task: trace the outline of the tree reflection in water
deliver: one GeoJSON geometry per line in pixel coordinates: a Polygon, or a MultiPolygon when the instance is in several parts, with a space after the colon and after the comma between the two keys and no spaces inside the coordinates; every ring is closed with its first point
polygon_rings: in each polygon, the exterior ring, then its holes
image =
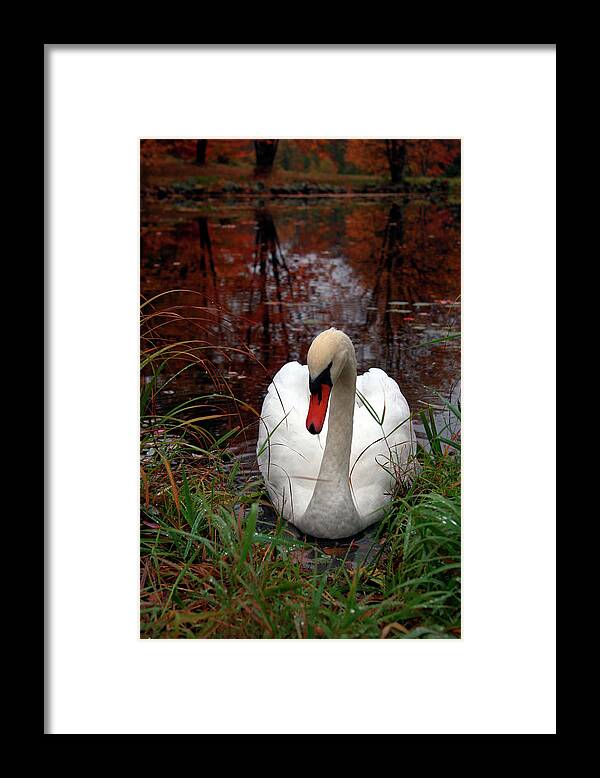
{"type": "Polygon", "coordinates": [[[208,306],[214,303],[219,306],[219,290],[208,224],[208,219],[205,217],[199,217],[197,221],[199,233],[199,266],[201,274],[205,282],[202,288],[204,304],[208,306]]]}
{"type": "MultiPolygon", "coordinates": [[[[377,200],[275,201],[235,202],[170,214],[142,225],[142,294],[147,300],[168,290],[179,290],[157,299],[153,306],[161,310],[159,334],[170,341],[186,341],[199,335],[217,344],[212,361],[235,381],[234,393],[255,406],[259,406],[271,376],[286,360],[304,360],[314,334],[332,325],[345,329],[355,342],[361,370],[378,365],[400,381],[411,404],[435,397],[432,390],[445,392],[460,372],[460,342],[456,339],[440,344],[445,335],[459,330],[460,321],[460,207],[430,199],[396,196],[377,200]],[[266,371],[245,354],[244,345],[266,366],[266,371]]],[[[172,383],[173,401],[199,393],[203,377],[191,370],[172,383]]]]}
{"type": "MultiPolygon", "coordinates": [[[[272,329],[280,331],[282,336],[278,341],[283,342],[285,357],[289,360],[290,348],[289,336],[282,295],[282,273],[286,276],[290,301],[293,301],[293,291],[292,278],[281,247],[272,215],[267,208],[260,208],[255,211],[256,225],[256,236],[254,248],[254,260],[248,306],[248,316],[252,317],[258,306],[262,311],[261,342],[261,361],[267,361],[271,350],[272,329]],[[270,298],[270,275],[273,279],[275,287],[275,301],[270,298]],[[277,305],[278,315],[272,320],[272,308],[277,305]],[[258,279],[258,300],[255,299],[255,283],[258,279]]],[[[249,326],[246,335],[248,347],[255,341],[252,334],[253,327],[249,326]]]]}
{"type": "Polygon", "coordinates": [[[391,303],[394,298],[393,281],[397,280],[399,271],[405,260],[403,251],[404,245],[404,224],[402,207],[397,203],[393,203],[389,209],[378,264],[367,310],[366,324],[369,329],[375,326],[381,314],[381,325],[379,329],[386,359],[386,363],[398,367],[398,359],[393,360],[393,354],[399,350],[394,348],[395,335],[391,317],[391,303]]]}

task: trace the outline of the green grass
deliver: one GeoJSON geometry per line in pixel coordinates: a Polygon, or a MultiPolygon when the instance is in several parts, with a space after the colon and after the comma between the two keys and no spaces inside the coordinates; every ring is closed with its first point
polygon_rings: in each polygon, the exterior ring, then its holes
{"type": "Polygon", "coordinates": [[[350,547],[303,542],[281,518],[269,524],[260,518],[268,503],[261,478],[254,472],[243,475],[231,445],[244,434],[255,435],[256,424],[243,422],[256,414],[223,391],[199,397],[162,414],[157,413],[157,396],[166,384],[158,384],[167,360],[176,353],[181,371],[207,357],[210,345],[204,340],[170,344],[167,350],[156,338],[156,317],[148,313],[143,360],[146,379],[142,384],[141,413],[142,472],[141,487],[141,636],[145,638],[455,638],[460,636],[460,435],[455,429],[460,420],[460,408],[443,401],[453,430],[437,428],[432,410],[419,414],[430,445],[418,448],[419,473],[406,493],[395,496],[387,515],[372,534],[373,551],[362,565],[350,563],[350,547]],[[210,431],[215,421],[230,423],[228,433],[210,431]]]}

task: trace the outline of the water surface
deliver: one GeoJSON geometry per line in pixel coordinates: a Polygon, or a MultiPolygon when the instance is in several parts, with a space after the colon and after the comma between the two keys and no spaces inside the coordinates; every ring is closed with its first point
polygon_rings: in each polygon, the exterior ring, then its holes
{"type": "MultiPolygon", "coordinates": [[[[288,360],[305,361],[307,349],[316,334],[331,325],[345,330],[355,343],[359,373],[377,365],[397,380],[412,408],[437,399],[435,392],[447,394],[459,377],[459,340],[449,340],[440,346],[428,344],[460,330],[460,208],[424,199],[403,199],[350,197],[343,199],[266,201],[255,205],[242,202],[174,209],[143,219],[141,257],[142,268],[141,291],[146,299],[170,289],[191,289],[197,294],[174,293],[161,301],[162,305],[206,306],[222,314],[221,343],[235,345],[242,338],[272,375],[288,360]],[[229,332],[226,325],[236,318],[235,332],[229,332]]],[[[269,380],[249,359],[234,354],[229,370],[232,385],[242,398],[259,408],[269,380]]],[[[202,384],[202,377],[189,372],[179,381],[172,382],[171,389],[181,397],[202,384]]],[[[184,327],[172,334],[185,338],[194,337],[194,331],[184,327]]]]}

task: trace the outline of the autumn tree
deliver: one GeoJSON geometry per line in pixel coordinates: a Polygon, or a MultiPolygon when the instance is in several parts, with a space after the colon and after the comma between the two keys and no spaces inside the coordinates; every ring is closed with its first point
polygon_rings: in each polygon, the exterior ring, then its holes
{"type": "Polygon", "coordinates": [[[286,170],[307,171],[314,169],[330,173],[340,172],[344,154],[345,141],[341,140],[317,139],[293,139],[281,141],[279,154],[281,166],[286,170]]]}
{"type": "Polygon", "coordinates": [[[407,140],[348,140],[346,158],[356,169],[380,175],[389,172],[392,183],[400,183],[407,174],[414,176],[440,176],[454,162],[460,153],[460,140],[445,140],[409,139],[407,140]]]}
{"type": "MultiPolygon", "coordinates": [[[[393,143],[392,141],[380,140],[349,140],[347,144],[346,160],[357,170],[371,173],[379,175],[383,175],[387,172],[391,172],[390,165],[390,157],[387,144],[393,143]]],[[[394,153],[397,158],[398,151],[396,146],[394,153]]]]}
{"type": "Polygon", "coordinates": [[[438,176],[443,174],[460,153],[460,140],[421,139],[423,140],[407,140],[410,173],[414,176],[438,176]]]}
{"type": "Polygon", "coordinates": [[[406,161],[406,141],[402,140],[385,140],[385,148],[391,179],[393,183],[399,183],[403,180],[406,161]]]}
{"type": "Polygon", "coordinates": [[[197,165],[205,165],[206,163],[207,142],[206,138],[201,140],[196,140],[196,157],[195,161],[197,165]]]}
{"type": "Polygon", "coordinates": [[[267,176],[271,173],[273,166],[279,142],[278,140],[254,140],[256,159],[255,174],[258,176],[267,176]]]}
{"type": "Polygon", "coordinates": [[[387,139],[385,140],[352,140],[348,141],[347,159],[357,168],[378,174],[388,172],[393,183],[401,183],[404,177],[407,159],[407,141],[396,139],[387,139]]]}
{"type": "Polygon", "coordinates": [[[252,162],[253,156],[253,152],[252,141],[244,140],[227,140],[211,139],[210,145],[206,139],[196,139],[198,140],[188,142],[192,147],[186,158],[192,157],[195,164],[201,166],[212,163],[223,164],[248,164],[252,162]]]}

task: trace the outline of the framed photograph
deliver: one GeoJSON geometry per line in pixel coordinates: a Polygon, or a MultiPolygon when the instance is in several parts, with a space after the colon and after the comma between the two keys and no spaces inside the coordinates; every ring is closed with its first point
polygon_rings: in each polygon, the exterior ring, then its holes
{"type": "Polygon", "coordinates": [[[47,182],[46,199],[49,448],[46,530],[46,733],[307,734],[555,733],[555,434],[553,425],[536,426],[535,456],[528,454],[526,417],[555,416],[555,45],[45,44],[47,182]],[[325,690],[335,702],[335,716],[314,701],[325,690]],[[433,704],[442,689],[453,710],[433,704]],[[534,478],[543,478],[548,489],[531,493],[534,478]]]}

